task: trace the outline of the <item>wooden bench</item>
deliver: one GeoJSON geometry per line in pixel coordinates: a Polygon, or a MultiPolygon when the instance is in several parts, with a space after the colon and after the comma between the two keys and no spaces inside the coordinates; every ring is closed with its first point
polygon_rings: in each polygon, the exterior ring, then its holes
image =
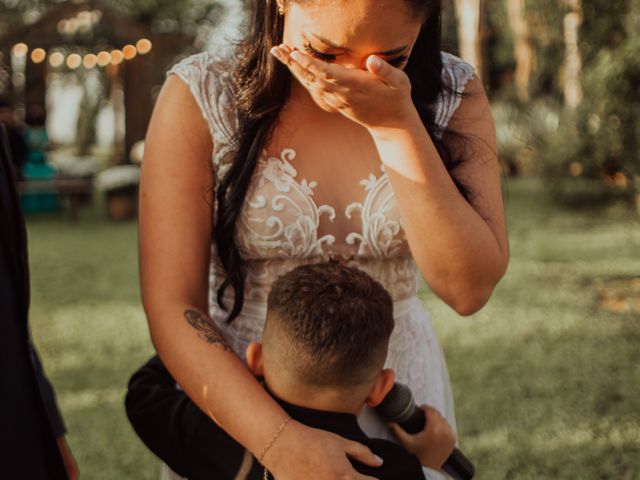
{"type": "Polygon", "coordinates": [[[57,192],[61,199],[68,199],[69,206],[71,217],[74,221],[78,221],[78,211],[84,197],[93,193],[93,177],[57,177],[52,179],[42,180],[25,180],[18,182],[18,189],[20,193],[57,192]]]}

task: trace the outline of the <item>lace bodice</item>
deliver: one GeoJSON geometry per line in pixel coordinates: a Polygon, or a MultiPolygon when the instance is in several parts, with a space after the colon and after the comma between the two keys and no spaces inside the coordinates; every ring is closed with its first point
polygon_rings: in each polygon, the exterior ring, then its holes
{"type": "MultiPolygon", "coordinates": [[[[241,255],[249,264],[245,298],[259,302],[266,300],[271,283],[281,274],[300,264],[336,258],[367,271],[387,288],[396,301],[416,295],[418,281],[418,272],[409,250],[392,187],[370,139],[356,130],[338,150],[332,151],[329,145],[316,144],[317,148],[303,150],[295,145],[309,145],[300,139],[309,138],[304,126],[297,125],[290,137],[285,131],[279,138],[283,148],[265,149],[255,171],[239,221],[237,239],[241,255]],[[320,175],[317,165],[324,163],[330,174],[320,175]]],[[[234,155],[234,136],[238,126],[233,84],[227,61],[207,53],[202,53],[184,59],[170,70],[169,74],[177,74],[189,87],[210,129],[214,144],[213,161],[217,180],[226,173],[234,155]]],[[[450,54],[443,53],[443,80],[447,87],[435,104],[435,118],[441,135],[460,102],[460,94],[473,74],[473,67],[450,54]]],[[[223,277],[212,245],[211,285],[212,299],[223,277]]]]}

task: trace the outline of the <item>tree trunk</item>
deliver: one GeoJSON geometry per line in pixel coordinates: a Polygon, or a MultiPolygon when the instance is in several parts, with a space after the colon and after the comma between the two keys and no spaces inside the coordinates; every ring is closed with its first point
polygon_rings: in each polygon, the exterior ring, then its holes
{"type": "Polygon", "coordinates": [[[514,56],[516,64],[515,73],[515,82],[518,99],[525,103],[529,101],[529,85],[530,79],[534,66],[534,50],[527,21],[525,15],[525,0],[506,0],[507,11],[509,24],[512,32],[514,48],[514,56]]]}
{"type": "Polygon", "coordinates": [[[581,78],[582,62],[578,44],[579,38],[579,29],[583,19],[582,0],[566,0],[569,11],[564,18],[564,40],[565,46],[564,91],[565,105],[571,109],[575,109],[580,104],[583,95],[581,83],[581,78]]]}
{"type": "Polygon", "coordinates": [[[455,0],[456,14],[458,22],[458,32],[460,52],[462,59],[475,66],[479,76],[482,76],[483,67],[481,26],[482,22],[482,0],[455,0]]]}

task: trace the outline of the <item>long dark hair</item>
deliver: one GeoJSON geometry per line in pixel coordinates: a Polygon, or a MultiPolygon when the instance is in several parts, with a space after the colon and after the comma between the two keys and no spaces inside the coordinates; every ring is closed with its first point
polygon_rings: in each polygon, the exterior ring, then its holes
{"type": "MultiPolygon", "coordinates": [[[[234,80],[239,129],[236,135],[234,160],[216,188],[217,208],[213,235],[219,261],[225,272],[225,278],[217,292],[217,301],[221,308],[229,313],[227,322],[231,322],[240,314],[244,301],[244,292],[247,270],[236,243],[236,226],[256,166],[264,147],[269,142],[280,113],[290,93],[292,79],[289,70],[269,54],[271,48],[282,43],[284,20],[278,12],[277,0],[256,0],[254,4],[252,19],[247,37],[237,46],[238,62],[234,68],[234,80]],[[224,293],[231,286],[234,292],[234,302],[230,311],[224,303],[224,293]]],[[[469,201],[470,192],[456,177],[453,172],[461,162],[441,139],[441,134],[434,120],[434,106],[438,97],[446,88],[442,80],[441,33],[441,0],[406,0],[418,12],[426,17],[405,69],[412,83],[412,99],[427,130],[455,184],[463,196],[469,201]]]]}

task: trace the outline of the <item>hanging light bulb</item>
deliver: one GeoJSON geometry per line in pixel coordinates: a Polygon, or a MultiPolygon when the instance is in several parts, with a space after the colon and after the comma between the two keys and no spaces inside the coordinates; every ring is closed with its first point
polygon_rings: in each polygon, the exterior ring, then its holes
{"type": "Polygon", "coordinates": [[[111,60],[111,64],[114,65],[118,65],[122,63],[124,59],[124,56],[122,51],[118,50],[114,50],[110,52],[111,60]]]}
{"type": "Polygon", "coordinates": [[[97,54],[97,62],[98,66],[103,67],[104,67],[110,63],[111,63],[111,56],[110,52],[102,51],[97,54]]]}
{"type": "Polygon", "coordinates": [[[82,58],[79,54],[75,54],[75,53],[68,56],[66,62],[67,66],[69,69],[74,70],[78,68],[82,63],[82,58]]]}
{"type": "Polygon", "coordinates": [[[96,66],[97,62],[97,56],[94,54],[88,54],[84,56],[83,61],[83,66],[88,69],[94,68],[96,66]]]}
{"type": "Polygon", "coordinates": [[[29,49],[27,45],[24,43],[18,43],[14,45],[12,50],[13,54],[17,57],[23,57],[27,55],[29,49]]]}
{"type": "Polygon", "coordinates": [[[152,43],[149,39],[144,38],[137,41],[136,46],[137,50],[140,55],[144,55],[150,52],[152,48],[152,43]]]}
{"type": "Polygon", "coordinates": [[[46,51],[41,48],[37,48],[32,51],[31,55],[31,59],[34,63],[38,64],[43,62],[46,58],[46,51]]]}
{"type": "Polygon", "coordinates": [[[125,45],[122,50],[123,55],[126,60],[130,60],[136,57],[137,53],[137,50],[135,46],[131,45],[125,45]]]}
{"type": "Polygon", "coordinates": [[[51,66],[55,68],[59,67],[64,63],[65,59],[64,55],[62,53],[58,52],[53,52],[49,57],[49,62],[51,66]]]}

